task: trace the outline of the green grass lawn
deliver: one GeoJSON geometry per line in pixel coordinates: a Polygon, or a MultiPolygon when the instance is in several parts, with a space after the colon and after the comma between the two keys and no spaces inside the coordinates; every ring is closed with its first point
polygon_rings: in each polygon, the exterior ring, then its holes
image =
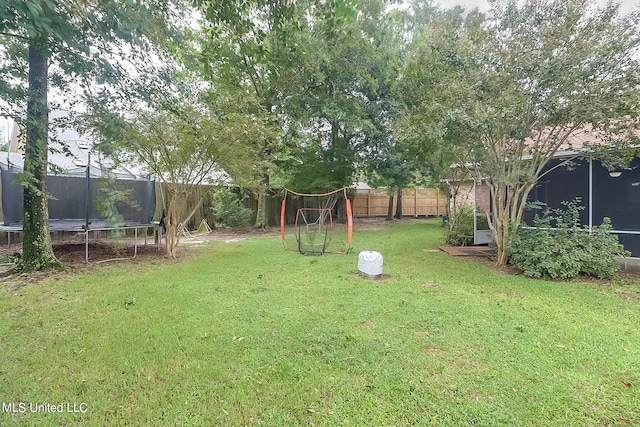
{"type": "Polygon", "coordinates": [[[627,296],[640,290],[636,283],[613,284],[541,281],[499,273],[477,263],[438,252],[422,251],[442,244],[440,221],[405,221],[381,226],[378,231],[354,231],[353,254],[307,257],[284,251],[278,237],[251,238],[240,242],[210,244],[180,263],[136,262],[92,267],[89,273],[70,275],[11,291],[4,287],[0,292],[0,425],[269,425],[309,425],[568,426],[640,425],[640,304],[627,296]],[[355,275],[360,250],[376,250],[383,253],[386,281],[367,281],[355,275]]]}

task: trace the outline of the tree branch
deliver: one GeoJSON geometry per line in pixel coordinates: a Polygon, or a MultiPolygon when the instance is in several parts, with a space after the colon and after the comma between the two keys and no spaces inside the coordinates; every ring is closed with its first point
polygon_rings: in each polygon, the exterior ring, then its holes
{"type": "Polygon", "coordinates": [[[24,40],[29,42],[36,41],[40,42],[44,42],[48,41],[47,39],[35,38],[24,36],[17,34],[10,33],[2,31],[0,31],[0,35],[16,38],[24,40]]]}

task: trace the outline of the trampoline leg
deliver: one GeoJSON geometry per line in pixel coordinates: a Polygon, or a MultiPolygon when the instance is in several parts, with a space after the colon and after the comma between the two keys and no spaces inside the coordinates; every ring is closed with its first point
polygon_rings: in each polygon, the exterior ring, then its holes
{"type": "Polygon", "coordinates": [[[137,255],[137,234],[138,236],[137,230],[139,229],[135,228],[134,231],[134,253],[133,257],[134,259],[137,255]]]}
{"type": "Polygon", "coordinates": [[[89,264],[88,255],[89,248],[88,241],[89,235],[89,231],[87,228],[85,231],[85,264],[89,264]]]}

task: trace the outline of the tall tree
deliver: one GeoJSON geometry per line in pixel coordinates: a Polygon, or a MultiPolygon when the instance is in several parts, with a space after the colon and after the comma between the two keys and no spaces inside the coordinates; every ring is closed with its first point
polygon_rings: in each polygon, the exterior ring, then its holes
{"type": "Polygon", "coordinates": [[[295,90],[282,97],[283,109],[289,118],[288,137],[298,141],[299,152],[288,165],[289,182],[306,190],[324,190],[352,184],[356,170],[366,168],[367,159],[382,145],[389,143],[388,127],[394,108],[390,87],[397,73],[397,51],[393,51],[395,34],[386,11],[387,2],[371,0],[358,3],[357,8],[349,2],[341,1],[312,4],[301,23],[299,32],[294,35],[297,48],[291,52],[291,60],[298,64],[290,79],[295,90]]]}
{"type": "Polygon", "coordinates": [[[402,190],[410,184],[414,183],[418,166],[407,159],[398,147],[393,147],[390,151],[384,154],[382,158],[377,159],[371,163],[371,169],[367,174],[367,178],[368,184],[377,187],[386,187],[389,197],[387,220],[392,220],[394,216],[398,219],[402,219],[402,190]],[[393,211],[394,199],[397,195],[396,211],[393,211]]]}
{"type": "Polygon", "coordinates": [[[375,48],[372,52],[372,76],[377,82],[377,87],[367,103],[367,113],[376,132],[366,132],[364,143],[358,157],[358,166],[364,168],[367,181],[372,185],[386,187],[389,195],[389,206],[387,219],[402,218],[402,190],[411,184],[415,184],[420,166],[410,158],[406,149],[400,145],[394,136],[392,125],[400,113],[398,97],[394,91],[394,85],[398,78],[401,58],[404,49],[407,23],[406,14],[396,10],[388,10],[390,5],[384,2],[372,1],[362,5],[368,16],[361,24],[364,33],[373,43],[375,48]],[[393,211],[393,201],[395,195],[398,200],[395,213],[393,211]]]}
{"type": "Polygon", "coordinates": [[[450,179],[451,191],[451,202],[447,206],[449,232],[455,230],[464,210],[458,204],[457,189],[469,175],[468,171],[450,168],[453,164],[466,165],[469,161],[468,140],[473,138],[463,126],[457,126],[449,120],[452,113],[456,113],[468,95],[469,89],[464,79],[464,72],[473,66],[473,54],[486,35],[483,27],[484,15],[475,10],[468,12],[459,7],[443,10],[428,4],[416,3],[407,13],[407,29],[409,43],[404,53],[401,75],[394,88],[397,99],[402,103],[403,111],[394,122],[393,133],[400,147],[406,151],[406,157],[423,163],[433,180],[450,179]]]}
{"type": "Polygon", "coordinates": [[[26,137],[23,180],[24,194],[23,253],[21,266],[25,271],[45,269],[62,266],[53,254],[48,227],[48,219],[46,178],[48,162],[49,120],[48,114],[50,106],[48,94],[58,89],[58,96],[64,93],[68,99],[101,95],[104,101],[113,100],[114,88],[126,89],[123,93],[131,94],[133,89],[143,87],[142,83],[156,80],[134,78],[146,71],[152,62],[147,54],[162,39],[171,39],[167,23],[175,21],[166,18],[181,9],[162,1],[149,0],[144,2],[93,0],[71,0],[63,2],[34,0],[6,0],[0,10],[0,54],[4,57],[0,71],[0,97],[3,101],[2,107],[9,116],[26,125],[26,137]]]}
{"type": "MultiPolygon", "coordinates": [[[[480,182],[485,181],[490,189],[494,222],[490,223],[498,251],[497,264],[508,262],[508,248],[514,231],[520,224],[527,198],[549,161],[560,149],[571,148],[572,136],[587,132],[594,149],[627,144],[637,139],[636,131],[640,126],[640,65],[633,53],[640,45],[639,12],[621,15],[615,3],[599,8],[589,7],[588,1],[530,0],[519,6],[517,2],[494,3],[485,27],[463,25],[456,33],[455,43],[441,43],[416,54],[407,65],[416,69],[414,78],[424,73],[423,85],[416,84],[415,96],[423,95],[425,102],[415,101],[408,111],[414,120],[423,119],[422,125],[441,137],[431,141],[444,141],[466,148],[467,157],[462,165],[480,182]],[[442,79],[435,79],[433,64],[446,65],[436,68],[442,79]],[[438,99],[435,111],[431,99],[438,99]]],[[[434,144],[426,143],[424,147],[433,150],[434,144]]]]}
{"type": "Polygon", "coordinates": [[[198,58],[204,66],[204,76],[216,88],[224,87],[229,91],[235,91],[239,97],[249,97],[254,100],[251,113],[256,119],[268,124],[270,138],[260,138],[262,145],[260,151],[261,178],[254,187],[257,198],[256,228],[264,228],[269,226],[266,196],[275,165],[273,161],[280,149],[282,141],[275,129],[283,127],[276,108],[278,91],[277,87],[284,85],[279,76],[284,75],[283,68],[296,66],[287,60],[287,33],[294,28],[293,23],[295,9],[294,2],[253,0],[255,1],[238,3],[233,7],[225,6],[221,8],[221,2],[199,2],[204,18],[202,23],[205,30],[202,34],[202,40],[198,58]]]}

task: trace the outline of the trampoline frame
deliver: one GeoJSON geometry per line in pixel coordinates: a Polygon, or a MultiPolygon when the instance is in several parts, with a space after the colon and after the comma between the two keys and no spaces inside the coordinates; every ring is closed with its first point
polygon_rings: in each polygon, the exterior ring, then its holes
{"type": "MultiPolygon", "coordinates": [[[[97,261],[94,263],[99,263],[132,259],[137,256],[138,241],[138,229],[147,229],[157,227],[158,238],[156,244],[157,250],[162,240],[162,229],[159,225],[159,222],[141,222],[133,220],[126,221],[118,225],[110,225],[104,220],[92,218],[91,182],[97,178],[91,177],[90,154],[89,154],[84,177],[72,176],[67,176],[70,178],[81,178],[84,182],[84,218],[62,219],[53,219],[49,218],[49,232],[68,232],[83,233],[85,246],[85,263],[89,265],[89,235],[91,231],[101,231],[134,230],[134,252],[132,257],[118,258],[97,261]]],[[[5,216],[5,223],[0,224],[0,232],[6,232],[8,246],[11,247],[11,233],[23,233],[23,223],[12,221],[7,226],[5,216]]],[[[10,165],[8,169],[3,169],[3,173],[19,172],[19,168],[16,168],[10,165]]],[[[3,182],[2,186],[7,188],[16,184],[3,182]]],[[[153,210],[155,210],[155,200],[152,200],[153,205],[153,210]]],[[[155,189],[151,193],[155,198],[155,189]]],[[[5,195],[3,191],[3,207],[5,195]]],[[[127,181],[142,181],[140,180],[124,180],[127,181]]],[[[144,181],[150,182],[154,182],[149,179],[144,181]]]]}
{"type": "MultiPolygon", "coordinates": [[[[110,226],[103,222],[97,224],[93,227],[86,228],[84,220],[55,220],[49,223],[49,232],[73,232],[84,235],[85,255],[85,264],[89,264],[89,238],[90,232],[99,231],[134,230],[134,251],[133,256],[95,261],[95,264],[114,261],[119,261],[133,259],[137,257],[138,241],[138,230],[141,229],[157,228],[158,238],[156,242],[156,249],[160,249],[160,243],[162,239],[162,229],[157,222],[146,224],[125,224],[117,226],[110,226]]],[[[11,233],[19,234],[23,233],[22,223],[10,226],[0,225],[0,232],[7,232],[7,245],[11,249],[11,233]]]]}

